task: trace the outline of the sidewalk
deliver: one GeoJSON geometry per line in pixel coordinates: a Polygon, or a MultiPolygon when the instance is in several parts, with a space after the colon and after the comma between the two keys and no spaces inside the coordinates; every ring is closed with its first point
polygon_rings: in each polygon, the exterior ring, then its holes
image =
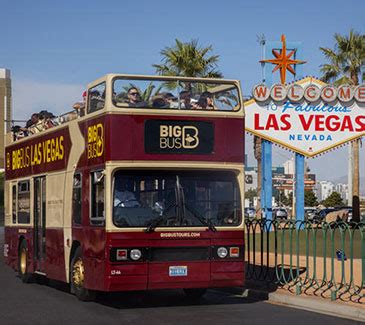
{"type": "Polygon", "coordinates": [[[365,305],[363,304],[350,303],[339,301],[332,301],[322,298],[320,298],[303,294],[299,296],[292,294],[285,289],[278,289],[274,292],[269,292],[262,289],[240,288],[229,288],[225,289],[216,289],[219,291],[223,291],[231,293],[238,297],[247,298],[259,301],[267,301],[268,303],[284,305],[290,307],[309,311],[324,314],[331,316],[349,319],[361,322],[365,322],[365,305]]]}

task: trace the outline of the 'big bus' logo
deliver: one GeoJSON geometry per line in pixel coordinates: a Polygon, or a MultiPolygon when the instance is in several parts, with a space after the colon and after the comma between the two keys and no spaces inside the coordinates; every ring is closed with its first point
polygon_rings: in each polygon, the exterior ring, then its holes
{"type": "Polygon", "coordinates": [[[87,145],[88,159],[96,158],[102,156],[104,148],[104,134],[103,125],[100,123],[88,127],[88,132],[87,130],[88,136],[88,143],[87,145]]]}
{"type": "Polygon", "coordinates": [[[160,148],[163,149],[169,148],[170,149],[192,149],[196,148],[199,144],[199,133],[198,129],[194,126],[190,125],[183,126],[175,125],[160,125],[160,148]]]}

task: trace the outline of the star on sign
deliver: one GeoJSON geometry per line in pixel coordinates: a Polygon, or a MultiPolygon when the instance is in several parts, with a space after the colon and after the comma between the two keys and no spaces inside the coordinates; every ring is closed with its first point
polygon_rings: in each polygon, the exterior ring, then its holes
{"type": "Polygon", "coordinates": [[[287,54],[286,41],[285,35],[281,35],[281,40],[283,44],[282,48],[280,52],[276,50],[273,49],[272,52],[274,54],[275,58],[273,59],[261,60],[260,63],[271,63],[276,65],[272,72],[274,72],[280,69],[280,75],[281,83],[284,84],[286,83],[286,72],[287,70],[293,74],[294,76],[296,73],[292,65],[301,64],[307,63],[305,62],[307,61],[296,60],[291,58],[294,54],[296,51],[296,49],[292,50],[287,54]]]}

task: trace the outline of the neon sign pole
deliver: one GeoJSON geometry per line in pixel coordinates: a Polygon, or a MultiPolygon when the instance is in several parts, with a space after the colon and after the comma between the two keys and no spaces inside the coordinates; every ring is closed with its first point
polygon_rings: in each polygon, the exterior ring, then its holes
{"type": "MultiPolygon", "coordinates": [[[[264,68],[265,82],[267,86],[271,87],[273,83],[272,76],[275,71],[280,70],[281,83],[285,85],[286,79],[286,72],[287,70],[294,75],[296,80],[303,78],[302,68],[301,64],[306,62],[295,59],[301,54],[301,42],[289,42],[287,43],[284,35],[281,36],[281,42],[267,42],[265,48],[265,57],[269,57],[272,53],[276,57],[273,59],[262,60],[261,63],[268,63],[274,64],[277,66],[271,71],[266,71],[269,67],[265,64],[264,68]],[[288,54],[287,53],[287,49],[292,49],[288,54]],[[292,65],[296,65],[295,71],[292,65]]],[[[262,190],[261,197],[263,198],[262,203],[262,208],[266,219],[272,220],[272,142],[263,139],[262,144],[262,190]]],[[[296,153],[295,168],[295,198],[296,204],[295,215],[297,220],[304,220],[304,156],[300,154],[296,153]]]]}

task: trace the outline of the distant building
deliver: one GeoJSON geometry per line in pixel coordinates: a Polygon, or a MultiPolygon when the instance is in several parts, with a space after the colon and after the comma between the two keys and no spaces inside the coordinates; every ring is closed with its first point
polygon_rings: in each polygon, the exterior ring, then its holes
{"type": "Polygon", "coordinates": [[[283,165],[284,169],[284,173],[288,175],[292,175],[295,174],[295,163],[293,159],[289,160],[287,160],[283,165]]]}
{"type": "Polygon", "coordinates": [[[335,186],[332,182],[328,181],[321,181],[317,183],[317,197],[319,201],[325,200],[326,198],[332,194],[335,190],[335,186]]]}
{"type": "MultiPolygon", "coordinates": [[[[273,198],[278,194],[278,191],[283,192],[287,196],[291,194],[293,190],[293,182],[294,164],[294,160],[289,160],[284,163],[282,167],[272,167],[273,198]]],[[[257,167],[251,167],[246,165],[245,170],[245,191],[252,189],[257,190],[257,167]]],[[[316,180],[316,174],[311,174],[305,173],[305,190],[315,190],[316,180]]],[[[308,170],[307,165],[305,168],[306,172],[308,170]]]]}
{"type": "Polygon", "coordinates": [[[340,183],[335,185],[335,191],[339,193],[344,201],[348,201],[349,195],[349,191],[348,184],[344,184],[340,183]]]}
{"type": "Polygon", "coordinates": [[[11,108],[12,96],[11,87],[10,70],[6,69],[0,69],[0,169],[4,169],[4,149],[5,145],[4,141],[5,139],[4,134],[10,132],[11,128],[12,111],[11,108]]]}

